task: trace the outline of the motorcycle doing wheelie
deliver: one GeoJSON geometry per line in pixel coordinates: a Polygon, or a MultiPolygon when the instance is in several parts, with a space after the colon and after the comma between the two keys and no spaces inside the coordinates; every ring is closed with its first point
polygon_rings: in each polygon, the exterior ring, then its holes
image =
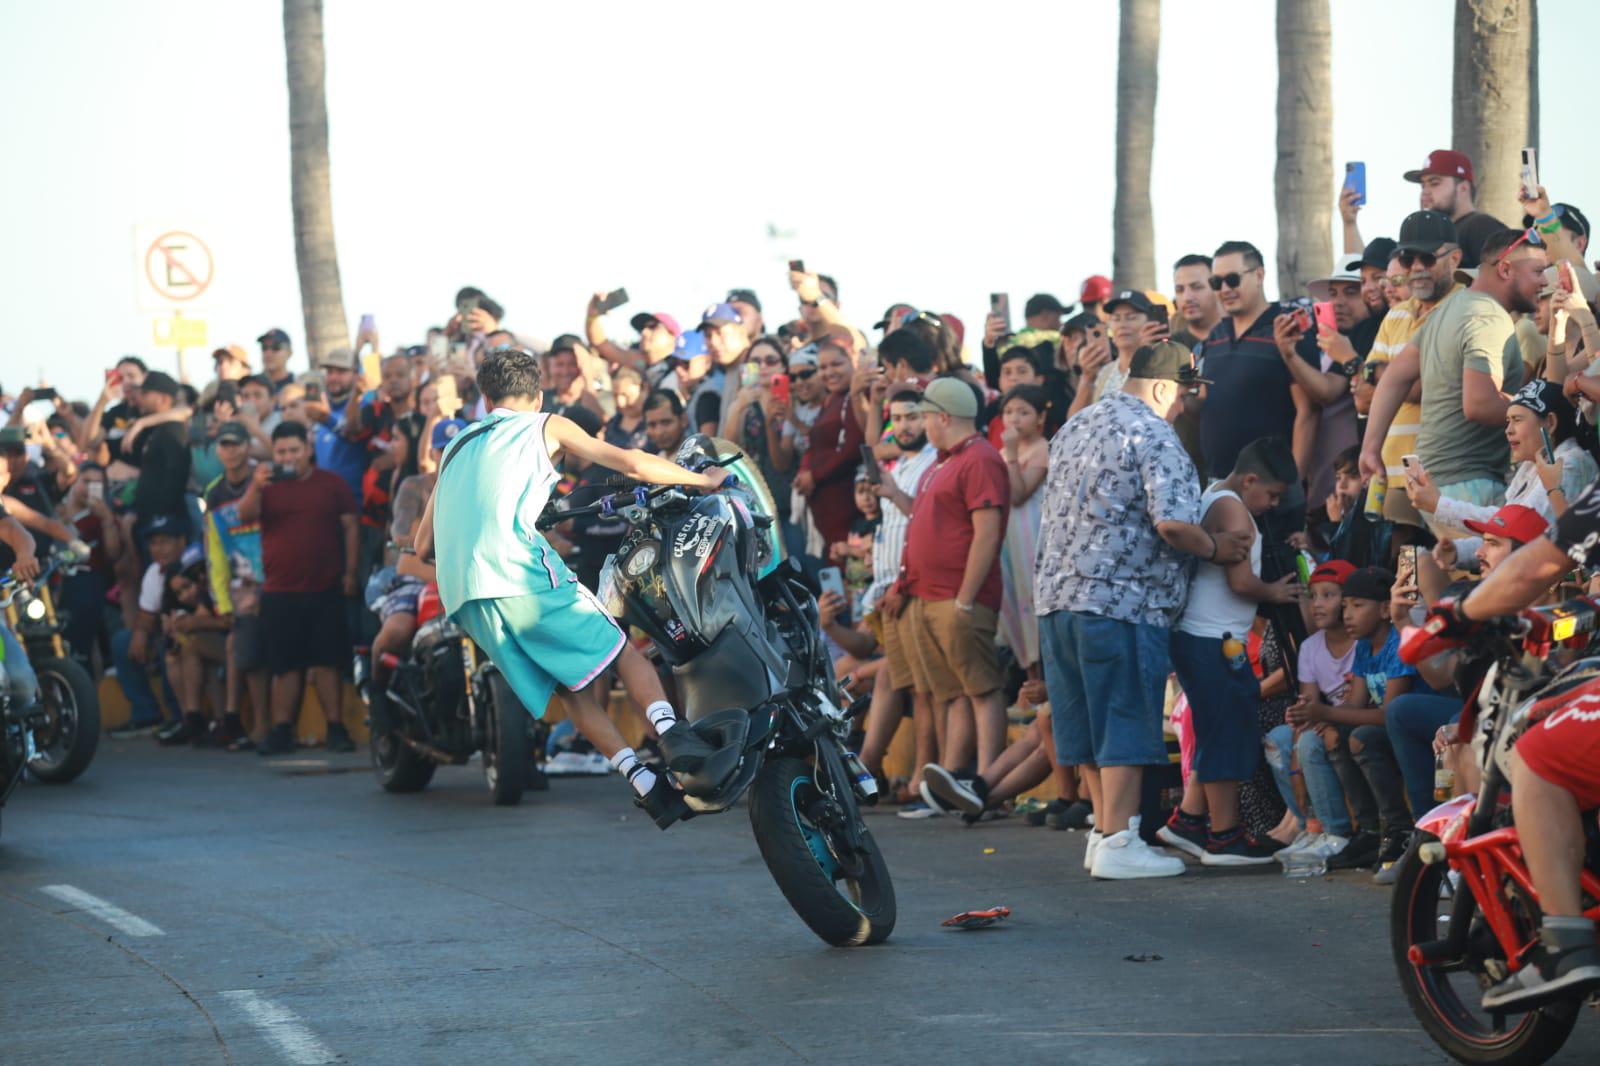
{"type": "MultiPolygon", "coordinates": [[[[1441,620],[1431,619],[1407,639],[1401,655],[1412,664],[1445,651],[1461,650],[1457,687],[1474,695],[1463,710],[1459,735],[1470,743],[1482,776],[1479,793],[1450,799],[1417,820],[1417,834],[1402,863],[1391,904],[1391,943],[1401,982],[1412,1009],[1431,1038],[1449,1054],[1464,1063],[1541,1063],[1557,1052],[1567,1039],[1582,1007],[1581,997],[1556,998],[1524,1013],[1500,1013],[1481,1009],[1483,992],[1529,962],[1541,921],[1540,903],[1524,860],[1507,798],[1508,758],[1518,737],[1547,714],[1585,702],[1600,703],[1600,657],[1589,653],[1561,668],[1547,660],[1556,643],[1587,647],[1600,619],[1595,602],[1579,599],[1481,623],[1469,637],[1447,636],[1441,620]]],[[[1585,852],[1581,883],[1585,917],[1600,919],[1600,830],[1595,811],[1584,812],[1585,852]]]]}
{"type": "MultiPolygon", "coordinates": [[[[530,716],[498,669],[457,624],[445,616],[436,584],[424,585],[417,602],[417,629],[406,657],[385,655],[387,708],[383,722],[373,715],[370,749],[375,776],[387,792],[419,792],[431,782],[438,765],[465,765],[475,753],[481,753],[485,779],[495,806],[518,805],[525,791],[549,787],[536,761],[543,750],[548,728],[530,716]]],[[[369,650],[360,647],[355,654],[354,678],[365,703],[372,705],[369,650]]]]}
{"type": "Polygon", "coordinates": [[[97,750],[100,727],[98,693],[86,670],[67,655],[61,637],[65,625],[56,615],[51,580],[70,558],[59,551],[51,556],[34,582],[24,582],[7,573],[0,581],[0,608],[4,624],[16,636],[38,679],[38,697],[22,707],[13,698],[8,684],[0,684],[0,809],[27,771],[44,783],[67,783],[85,771],[97,750]]]}
{"type": "Polygon", "coordinates": [[[762,858],[790,905],[819,938],[837,946],[873,944],[889,937],[897,917],[893,886],[880,849],[860,817],[858,802],[875,802],[875,784],[846,746],[851,727],[822,641],[815,598],[783,548],[769,491],[758,472],[725,442],[694,434],[682,444],[674,461],[697,473],[715,464],[731,471],[739,483],[722,493],[698,496],[676,487],[636,487],[580,508],[549,507],[538,523],[542,530],[570,518],[594,514],[623,519],[629,531],[602,571],[597,592],[615,618],[646,633],[671,671],[690,726],[717,749],[698,766],[675,775],[683,792],[675,808],[656,819],[663,829],[677,820],[726,810],[749,792],[751,822],[762,858]]]}

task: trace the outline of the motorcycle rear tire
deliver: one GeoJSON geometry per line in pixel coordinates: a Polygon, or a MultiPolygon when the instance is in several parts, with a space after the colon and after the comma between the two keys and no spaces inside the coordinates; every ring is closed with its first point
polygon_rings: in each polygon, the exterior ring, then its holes
{"type": "Polygon", "coordinates": [[[861,946],[883,942],[893,930],[896,919],[896,902],[892,882],[882,854],[871,834],[863,827],[865,875],[853,884],[860,896],[855,903],[846,897],[811,848],[794,800],[799,790],[813,784],[813,769],[806,763],[790,756],[770,759],[759,772],[750,791],[750,818],[760,852],[776,883],[795,912],[817,936],[833,946],[861,946]]]}
{"type": "MultiPolygon", "coordinates": [[[[1403,860],[1391,900],[1391,940],[1394,959],[1408,1004],[1431,1039],[1455,1059],[1466,1064],[1536,1064],[1545,1062],[1562,1048],[1574,1026],[1581,1004],[1575,1001],[1551,1003],[1516,1019],[1511,1030],[1495,1034],[1482,1026],[1477,1003],[1464,1003],[1453,987],[1441,988],[1425,982],[1422,972],[1408,960],[1408,951],[1413,943],[1431,941],[1439,935],[1438,916],[1446,912],[1450,904],[1439,899],[1440,884],[1448,868],[1445,864],[1425,864],[1418,855],[1419,844],[1438,839],[1420,832],[1403,860]]],[[[1468,891],[1464,885],[1456,891],[1468,891]]]]}
{"type": "Polygon", "coordinates": [[[529,772],[531,768],[529,730],[530,717],[503,676],[496,671],[489,674],[488,685],[491,701],[488,743],[493,744],[493,750],[485,753],[485,770],[494,805],[511,806],[519,804],[528,784],[529,772]]]}
{"type": "Polygon", "coordinates": [[[59,684],[74,704],[75,725],[73,734],[65,740],[65,754],[57,763],[41,765],[37,758],[29,764],[29,771],[40,781],[59,784],[72,781],[88,767],[97,751],[101,721],[97,690],[91,678],[81,665],[72,659],[51,657],[39,660],[33,664],[39,680],[42,699],[47,685],[59,684]]]}
{"type": "Polygon", "coordinates": [[[393,756],[386,763],[380,749],[384,746],[378,737],[373,737],[369,744],[373,769],[382,788],[390,793],[413,793],[423,790],[430,783],[438,764],[431,759],[407,746],[396,735],[387,742],[393,745],[393,756]]]}

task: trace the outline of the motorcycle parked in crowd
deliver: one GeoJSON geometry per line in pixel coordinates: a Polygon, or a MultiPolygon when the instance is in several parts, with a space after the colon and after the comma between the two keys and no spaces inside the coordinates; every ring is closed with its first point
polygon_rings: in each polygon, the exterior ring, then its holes
{"type": "MultiPolygon", "coordinates": [[[[376,778],[385,790],[398,793],[421,791],[431,782],[438,765],[465,765],[473,755],[480,752],[485,778],[495,806],[518,805],[526,789],[543,790],[549,786],[539,765],[549,727],[529,715],[499,671],[457,624],[446,618],[435,583],[423,588],[417,606],[417,629],[407,657],[385,656],[384,665],[390,671],[387,694],[392,728],[382,731],[375,725],[369,746],[376,778]]],[[[360,647],[354,657],[354,678],[364,701],[370,703],[370,650],[360,647]]]]}
{"type": "MultiPolygon", "coordinates": [[[[1579,998],[1557,999],[1520,1014],[1492,1013],[1480,1008],[1484,991],[1526,963],[1542,921],[1539,900],[1521,853],[1507,790],[1509,757],[1517,740],[1535,721],[1578,700],[1600,701],[1600,657],[1586,647],[1600,619],[1594,602],[1580,598],[1555,607],[1542,607],[1482,623],[1470,637],[1440,637],[1427,625],[1411,633],[1401,654],[1410,663],[1459,648],[1458,689],[1475,694],[1463,711],[1460,730],[1481,770],[1480,794],[1456,796],[1417,820],[1417,836],[1402,863],[1391,904],[1391,944],[1401,983],[1412,1009],[1431,1038],[1445,1051],[1463,1063],[1542,1063],[1555,1054],[1567,1039],[1584,1005],[1579,998]],[[1563,667],[1547,659],[1557,643],[1582,646],[1581,657],[1563,667]]],[[[1594,810],[1582,813],[1586,840],[1582,887],[1586,916],[1600,919],[1600,825],[1594,810]]]]}
{"type": "Polygon", "coordinates": [[[71,556],[59,551],[51,556],[34,582],[22,582],[8,572],[0,581],[0,604],[6,624],[24,649],[38,680],[38,700],[26,706],[16,706],[8,685],[0,684],[0,809],[27,772],[43,783],[66,783],[76,778],[88,767],[97,749],[100,730],[100,710],[97,690],[87,671],[67,654],[61,635],[66,627],[55,611],[52,587],[64,565],[71,563],[71,556]]]}
{"type": "Polygon", "coordinates": [[[739,484],[720,493],[699,496],[677,487],[641,486],[604,497],[589,506],[564,509],[554,502],[538,522],[541,530],[585,514],[622,518],[629,532],[600,575],[598,594],[615,618],[648,634],[675,683],[679,703],[692,727],[718,749],[693,771],[674,775],[684,792],[658,825],[727,810],[748,792],[751,822],[761,855],[789,904],[820,939],[837,946],[872,944],[888,938],[897,918],[893,885],[881,851],[861,818],[858,804],[876,802],[876,784],[847,746],[853,715],[844,708],[820,630],[816,601],[795,562],[785,555],[770,493],[759,473],[726,442],[694,434],[682,444],[674,461],[697,473],[715,464],[732,472],[739,484]]]}

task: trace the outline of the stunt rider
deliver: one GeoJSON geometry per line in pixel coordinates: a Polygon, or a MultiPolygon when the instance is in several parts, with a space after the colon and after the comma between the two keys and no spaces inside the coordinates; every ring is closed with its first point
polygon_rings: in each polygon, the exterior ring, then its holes
{"type": "Polygon", "coordinates": [[[541,412],[541,372],[536,357],[522,348],[504,347],[490,351],[477,372],[477,385],[491,409],[487,418],[457,435],[443,455],[435,487],[418,525],[415,542],[419,558],[436,562],[439,591],[445,610],[490,657],[530,713],[541,718],[551,695],[559,693],[575,726],[635,787],[639,804],[659,823],[677,799],[676,789],[641,763],[608,717],[592,683],[611,666],[656,730],[669,766],[683,770],[715,750],[677,717],[654,670],[588,588],[583,587],[535,526],[558,478],[551,460],[563,451],[643,482],[716,491],[727,476],[716,468],[699,475],[643,451],[620,449],[590,436],[566,417],[541,412]]]}
{"type": "MultiPolygon", "coordinates": [[[[1509,770],[1514,817],[1524,857],[1543,915],[1537,947],[1527,965],[1489,989],[1482,1002],[1486,1010],[1526,1011],[1550,999],[1579,997],[1600,988],[1600,960],[1594,920],[1583,917],[1580,888],[1585,842],[1580,813],[1600,807],[1600,708],[1575,705],[1558,708],[1519,737],[1509,770]]],[[[1519,611],[1535,603],[1575,565],[1588,569],[1600,561],[1600,484],[1591,485],[1558,520],[1550,539],[1539,538],[1521,547],[1463,599],[1435,609],[1449,611],[1455,624],[1465,624],[1519,611]]]]}
{"type": "MultiPolygon", "coordinates": [[[[22,581],[32,581],[38,577],[40,569],[35,552],[35,540],[29,531],[0,502],[0,575],[7,573],[22,581]]],[[[4,619],[0,616],[0,642],[3,646],[5,680],[9,687],[11,704],[14,710],[25,709],[36,700],[38,692],[37,677],[25,650],[4,619]]],[[[7,480],[4,464],[0,462],[0,490],[4,490],[7,480]]]]}

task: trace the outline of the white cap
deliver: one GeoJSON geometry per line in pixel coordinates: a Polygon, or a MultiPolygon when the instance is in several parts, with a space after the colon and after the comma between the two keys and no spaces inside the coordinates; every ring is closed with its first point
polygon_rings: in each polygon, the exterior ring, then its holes
{"type": "Polygon", "coordinates": [[[1314,300],[1325,301],[1331,298],[1331,283],[1336,282],[1353,282],[1359,284],[1362,280],[1360,271],[1363,264],[1361,253],[1349,253],[1336,262],[1330,274],[1324,277],[1310,281],[1307,286],[1307,292],[1314,300]]]}

